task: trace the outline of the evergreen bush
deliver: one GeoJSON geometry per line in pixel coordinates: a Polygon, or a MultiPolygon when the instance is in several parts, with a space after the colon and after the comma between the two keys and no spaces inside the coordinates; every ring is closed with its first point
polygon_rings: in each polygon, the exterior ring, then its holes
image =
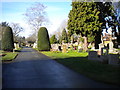
{"type": "Polygon", "coordinates": [[[2,36],[2,50],[7,51],[12,51],[14,49],[14,45],[13,36],[12,28],[8,26],[6,26],[4,30],[4,32],[2,36]]]}
{"type": "Polygon", "coordinates": [[[41,51],[49,51],[51,47],[50,44],[50,42],[48,32],[46,28],[45,27],[41,27],[38,32],[38,45],[37,43],[38,47],[38,50],[41,51]]]}

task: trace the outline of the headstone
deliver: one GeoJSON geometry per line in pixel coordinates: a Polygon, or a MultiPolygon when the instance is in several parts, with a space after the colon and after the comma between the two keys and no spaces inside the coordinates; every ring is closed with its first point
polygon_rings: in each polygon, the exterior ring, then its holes
{"type": "Polygon", "coordinates": [[[19,44],[18,43],[14,43],[15,50],[17,50],[19,48],[19,44]]]}
{"type": "Polygon", "coordinates": [[[119,55],[120,56],[119,54],[109,54],[108,57],[108,64],[115,65],[120,65],[119,55]]]}
{"type": "Polygon", "coordinates": [[[109,53],[112,53],[113,51],[113,43],[114,42],[110,41],[109,46],[109,53]]]}
{"type": "Polygon", "coordinates": [[[62,52],[65,53],[67,52],[67,46],[65,45],[61,46],[63,47],[62,52]]]}
{"type": "Polygon", "coordinates": [[[108,55],[109,52],[107,47],[103,47],[105,48],[101,48],[101,55],[108,55]]]}
{"type": "Polygon", "coordinates": [[[104,44],[102,43],[100,43],[99,45],[99,49],[101,52],[101,48],[104,48],[104,44]]]}
{"type": "Polygon", "coordinates": [[[99,55],[100,55],[104,54],[102,52],[102,48],[104,48],[104,44],[102,43],[100,43],[99,46],[99,55]]]}
{"type": "Polygon", "coordinates": [[[51,44],[52,51],[61,51],[61,45],[59,44],[51,44]]]}
{"type": "Polygon", "coordinates": [[[16,46],[16,43],[14,43],[15,50],[16,48],[17,50],[16,46]]]}
{"type": "Polygon", "coordinates": [[[33,46],[33,48],[37,48],[37,43],[34,43],[33,46]]]}
{"type": "Polygon", "coordinates": [[[88,58],[88,60],[97,60],[98,58],[97,51],[89,51],[88,58]]]}
{"type": "Polygon", "coordinates": [[[120,49],[120,45],[118,45],[119,50],[120,49]]]}
{"type": "Polygon", "coordinates": [[[21,45],[17,44],[17,47],[20,48],[20,46],[21,45]]]}
{"type": "Polygon", "coordinates": [[[79,44],[78,48],[78,52],[82,51],[82,48],[79,44]]]}
{"type": "Polygon", "coordinates": [[[100,55],[100,57],[99,61],[101,61],[103,63],[108,64],[108,55],[100,55]]]}

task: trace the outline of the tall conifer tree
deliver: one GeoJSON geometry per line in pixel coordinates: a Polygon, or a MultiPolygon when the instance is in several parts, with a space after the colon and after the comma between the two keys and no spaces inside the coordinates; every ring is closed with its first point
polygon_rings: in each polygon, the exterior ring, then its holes
{"type": "Polygon", "coordinates": [[[63,41],[64,39],[64,43],[68,43],[68,38],[67,33],[65,29],[63,29],[62,33],[62,37],[61,37],[63,41]]]}
{"type": "Polygon", "coordinates": [[[100,28],[102,24],[99,20],[99,16],[100,10],[99,12],[96,6],[96,3],[92,2],[72,2],[72,9],[69,14],[68,27],[69,32],[68,30],[69,35],[72,35],[73,33],[82,34],[80,35],[84,37],[84,41],[85,45],[84,45],[85,47],[84,49],[86,52],[87,48],[87,36],[90,35],[94,35],[96,31],[99,31],[99,27],[100,28]]]}

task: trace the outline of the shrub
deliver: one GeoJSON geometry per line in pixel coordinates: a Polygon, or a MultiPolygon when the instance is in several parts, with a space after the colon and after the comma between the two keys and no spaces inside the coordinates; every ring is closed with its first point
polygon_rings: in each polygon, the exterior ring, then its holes
{"type": "Polygon", "coordinates": [[[64,43],[68,43],[68,38],[67,33],[65,29],[63,29],[62,34],[62,40],[64,40],[64,43]]]}
{"type": "Polygon", "coordinates": [[[50,47],[50,42],[48,32],[46,28],[45,27],[41,27],[38,32],[38,45],[37,43],[38,47],[38,50],[43,51],[50,51],[51,45],[50,47]]]}
{"type": "Polygon", "coordinates": [[[53,44],[57,43],[57,39],[55,35],[53,35],[50,39],[50,43],[53,44]]]}
{"type": "Polygon", "coordinates": [[[14,49],[14,45],[13,36],[12,28],[8,26],[6,26],[4,30],[4,32],[2,36],[2,50],[7,51],[12,51],[14,49]]]}

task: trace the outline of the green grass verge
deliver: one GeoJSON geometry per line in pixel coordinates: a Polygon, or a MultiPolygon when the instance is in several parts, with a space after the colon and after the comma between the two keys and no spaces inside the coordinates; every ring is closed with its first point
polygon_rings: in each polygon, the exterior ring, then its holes
{"type": "Polygon", "coordinates": [[[87,57],[88,53],[83,52],[81,53],[75,52],[63,53],[47,52],[41,52],[44,54],[50,57],[60,63],[79,73],[84,75],[95,80],[111,84],[120,85],[120,67],[116,66],[109,65],[107,64],[103,64],[99,62],[96,62],[88,60],[87,57]]]}
{"type": "Polygon", "coordinates": [[[7,55],[3,56],[2,57],[2,61],[10,61],[14,59],[15,59],[18,54],[18,52],[20,52],[22,48],[16,48],[18,49],[14,51],[16,52],[8,52],[1,50],[0,49],[0,53],[5,54],[7,55]]]}
{"type": "Polygon", "coordinates": [[[4,52],[4,54],[7,54],[1,58],[3,59],[1,60],[6,61],[13,60],[17,55],[17,53],[9,52],[4,52]]]}

